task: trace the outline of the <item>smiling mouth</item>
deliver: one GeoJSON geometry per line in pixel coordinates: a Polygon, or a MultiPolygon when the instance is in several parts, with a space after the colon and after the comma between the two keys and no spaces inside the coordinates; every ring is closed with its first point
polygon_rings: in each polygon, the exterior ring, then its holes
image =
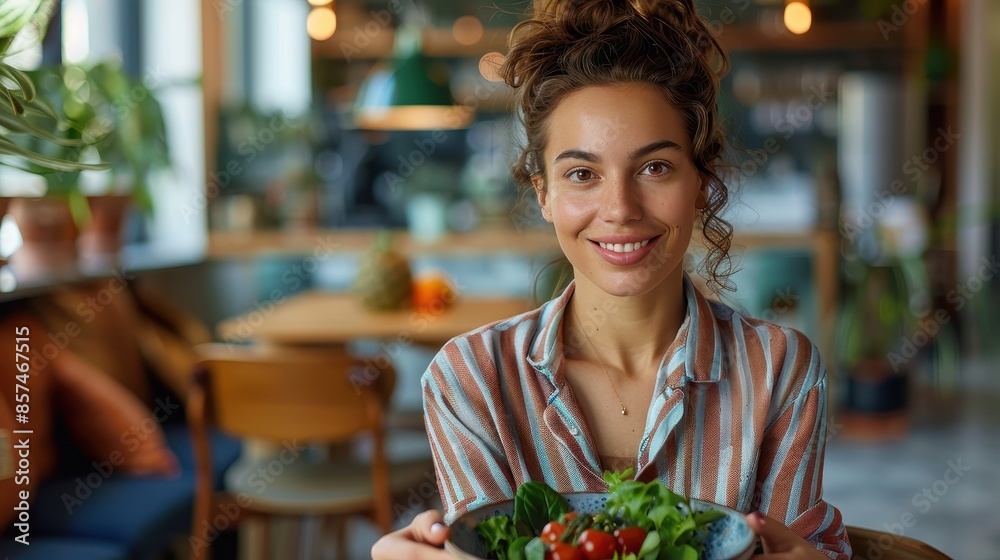
{"type": "Polygon", "coordinates": [[[629,253],[641,249],[660,236],[656,236],[649,239],[644,240],[640,242],[628,243],[618,243],[616,244],[600,242],[596,242],[601,248],[618,253],[629,253]]]}

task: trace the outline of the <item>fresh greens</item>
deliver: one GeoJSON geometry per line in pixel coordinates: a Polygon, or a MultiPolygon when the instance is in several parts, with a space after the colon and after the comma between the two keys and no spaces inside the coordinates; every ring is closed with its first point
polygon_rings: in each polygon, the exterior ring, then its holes
{"type": "Polygon", "coordinates": [[[516,529],[514,520],[509,516],[501,515],[484,520],[478,523],[475,529],[477,533],[483,541],[489,555],[498,560],[513,560],[518,557],[508,555],[510,549],[516,548],[511,545],[518,542],[522,550],[527,541],[521,542],[521,538],[531,539],[530,535],[519,535],[516,529]]]}
{"type": "MultiPolygon", "coordinates": [[[[658,481],[646,483],[626,479],[631,473],[631,469],[621,473],[605,473],[604,477],[609,486],[609,496],[604,510],[614,518],[619,518],[626,526],[638,526],[658,536],[659,542],[655,547],[651,544],[644,543],[644,548],[658,548],[658,554],[651,557],[663,560],[697,560],[702,546],[698,539],[696,529],[726,515],[718,510],[693,512],[687,499],[671,491],[658,481]]],[[[639,554],[645,560],[648,555],[639,554]]]]}
{"type": "Polygon", "coordinates": [[[515,523],[521,522],[525,523],[533,534],[538,535],[549,521],[555,520],[570,510],[569,504],[563,496],[544,483],[536,481],[531,481],[521,484],[515,496],[514,509],[514,519],[515,523]]]}
{"type": "MultiPolygon", "coordinates": [[[[630,480],[632,469],[621,472],[605,472],[604,479],[610,488],[604,511],[588,514],[573,514],[565,498],[545,483],[533,481],[522,484],[515,495],[513,516],[503,515],[481,521],[476,527],[477,534],[482,538],[488,557],[498,560],[544,560],[547,546],[577,546],[577,541],[587,528],[618,536],[617,530],[638,531],[636,544],[618,548],[610,560],[698,560],[703,547],[698,537],[699,529],[726,514],[718,510],[694,511],[686,498],[671,491],[658,481],[647,483],[630,480]],[[542,540],[550,522],[561,525],[559,539],[542,540]],[[627,553],[621,553],[629,546],[636,546],[627,553]]],[[[583,535],[584,541],[591,537],[583,535]]]]}

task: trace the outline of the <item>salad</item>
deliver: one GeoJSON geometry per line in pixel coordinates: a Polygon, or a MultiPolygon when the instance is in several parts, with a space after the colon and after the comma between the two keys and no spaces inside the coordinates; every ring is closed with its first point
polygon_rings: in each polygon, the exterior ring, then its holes
{"type": "Polygon", "coordinates": [[[532,481],[521,484],[515,496],[513,515],[501,515],[484,520],[477,524],[475,530],[484,543],[488,558],[496,560],[699,560],[703,546],[697,536],[702,528],[726,514],[718,510],[693,511],[687,499],[671,491],[658,481],[644,483],[627,479],[633,470],[629,469],[621,473],[605,472],[604,477],[609,486],[609,494],[603,510],[595,513],[581,513],[573,511],[564,497],[543,482],[532,481]]]}

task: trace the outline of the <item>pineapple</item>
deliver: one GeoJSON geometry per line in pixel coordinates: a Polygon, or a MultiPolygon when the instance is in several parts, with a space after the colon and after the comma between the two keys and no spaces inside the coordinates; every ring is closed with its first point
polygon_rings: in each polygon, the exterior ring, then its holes
{"type": "Polygon", "coordinates": [[[392,249],[392,239],[390,233],[382,231],[378,234],[373,250],[362,257],[353,288],[355,293],[359,296],[364,307],[374,310],[398,310],[411,300],[412,278],[408,260],[392,249]]]}

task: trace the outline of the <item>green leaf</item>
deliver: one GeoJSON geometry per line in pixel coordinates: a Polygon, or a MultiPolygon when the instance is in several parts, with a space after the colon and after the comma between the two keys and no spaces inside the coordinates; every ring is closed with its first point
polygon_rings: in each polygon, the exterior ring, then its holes
{"type": "Polygon", "coordinates": [[[11,106],[13,113],[19,116],[24,114],[25,110],[23,106],[13,94],[10,90],[5,89],[5,93],[8,100],[11,106]]]}
{"type": "Polygon", "coordinates": [[[527,545],[534,537],[528,536],[520,536],[511,543],[508,549],[507,556],[507,560],[527,560],[525,549],[527,545]]]}
{"type": "Polygon", "coordinates": [[[515,495],[514,508],[514,521],[525,523],[531,530],[533,534],[539,534],[548,522],[557,519],[571,509],[563,496],[543,482],[535,481],[522,483],[515,495]]]}
{"type": "Polygon", "coordinates": [[[511,517],[507,515],[501,515],[481,521],[476,525],[475,530],[483,541],[486,549],[487,556],[501,560],[507,560],[508,549],[513,542],[517,540],[518,536],[514,523],[511,517]]]}
{"type": "Polygon", "coordinates": [[[638,552],[638,557],[643,560],[655,560],[658,555],[661,541],[657,531],[650,531],[647,535],[638,552]]]}
{"type": "Polygon", "coordinates": [[[13,142],[6,137],[0,137],[0,154],[16,156],[40,167],[56,171],[77,172],[86,170],[99,171],[109,169],[111,165],[104,163],[90,164],[73,161],[64,160],[43,155],[25,148],[13,142]]]}
{"type": "Polygon", "coordinates": [[[659,560],[699,560],[699,552],[693,546],[684,546],[666,546],[661,549],[659,557],[659,560]]]}
{"type": "Polygon", "coordinates": [[[536,537],[529,541],[525,548],[525,556],[526,560],[545,560],[545,544],[540,538],[536,537]]]}
{"type": "Polygon", "coordinates": [[[0,5],[0,37],[6,37],[13,36],[32,20],[41,5],[41,0],[4,0],[0,5]]]}
{"type": "Polygon", "coordinates": [[[53,134],[44,128],[38,125],[28,118],[20,117],[0,110],[0,126],[2,126],[12,133],[30,134],[37,138],[63,146],[74,147],[80,147],[87,144],[81,139],[65,138],[53,134]]]}
{"type": "Polygon", "coordinates": [[[630,467],[623,471],[619,472],[613,471],[605,471],[603,474],[603,478],[609,487],[609,492],[614,492],[621,484],[632,476],[634,469],[630,467]]]}
{"type": "Polygon", "coordinates": [[[28,75],[16,68],[0,62],[0,75],[7,77],[16,83],[20,89],[20,96],[24,101],[28,102],[32,101],[36,94],[34,85],[28,75]]]}

